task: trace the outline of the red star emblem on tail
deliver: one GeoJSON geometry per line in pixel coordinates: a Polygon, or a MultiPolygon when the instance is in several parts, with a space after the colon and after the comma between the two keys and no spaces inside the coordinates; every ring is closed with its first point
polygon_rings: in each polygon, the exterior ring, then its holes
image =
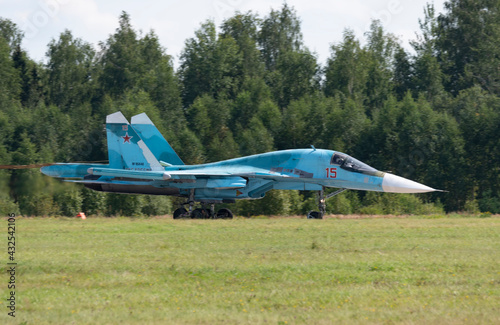
{"type": "Polygon", "coordinates": [[[130,143],[130,139],[134,137],[133,136],[129,136],[128,133],[128,131],[125,136],[121,137],[125,140],[124,141],[123,143],[128,143],[126,142],[130,143]]]}

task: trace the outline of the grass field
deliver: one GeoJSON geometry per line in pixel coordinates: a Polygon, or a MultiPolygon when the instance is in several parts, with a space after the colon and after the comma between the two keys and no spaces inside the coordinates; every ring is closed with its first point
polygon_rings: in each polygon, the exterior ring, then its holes
{"type": "MultiPolygon", "coordinates": [[[[15,322],[7,316],[7,308],[1,308],[0,323],[53,324],[363,324],[500,324],[500,218],[438,218],[411,217],[400,219],[338,219],[312,220],[292,218],[268,219],[202,220],[95,218],[85,220],[62,218],[22,218],[16,221],[16,257],[18,262],[16,295],[17,309],[15,322]]],[[[6,267],[7,249],[3,250],[0,306],[6,307],[7,288],[6,267]]]]}

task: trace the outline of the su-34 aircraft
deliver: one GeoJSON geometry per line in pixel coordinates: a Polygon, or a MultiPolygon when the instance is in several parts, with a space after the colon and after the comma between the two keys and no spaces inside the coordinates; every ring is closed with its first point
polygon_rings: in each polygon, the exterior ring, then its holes
{"type": "Polygon", "coordinates": [[[211,163],[195,165],[185,165],[145,113],[133,116],[130,124],[120,111],[107,116],[106,124],[109,164],[95,164],[63,163],[42,167],[41,172],[46,175],[59,178],[64,178],[71,182],[81,183],[93,190],[118,193],[162,195],[185,197],[187,201],[179,208],[174,213],[173,218],[233,218],[232,212],[227,209],[214,210],[215,203],[232,203],[240,199],[261,199],[270,189],[287,190],[306,190],[319,191],[319,211],[310,211],[307,218],[322,218],[325,212],[325,199],[348,189],[400,193],[416,193],[440,191],[419,183],[388,173],[379,171],[356,159],[340,152],[313,148],[276,151],[211,163]],[[326,196],[323,191],[327,186],[340,189],[326,196]],[[194,209],[195,202],[199,202],[204,207],[194,209]]]}

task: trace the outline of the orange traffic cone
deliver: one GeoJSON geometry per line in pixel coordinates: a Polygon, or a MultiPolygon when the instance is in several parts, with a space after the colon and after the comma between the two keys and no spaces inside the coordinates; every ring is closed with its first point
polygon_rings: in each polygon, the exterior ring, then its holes
{"type": "Polygon", "coordinates": [[[81,213],[78,213],[76,217],[78,218],[82,218],[80,219],[84,220],[86,219],[86,216],[83,212],[79,212],[81,213]]]}

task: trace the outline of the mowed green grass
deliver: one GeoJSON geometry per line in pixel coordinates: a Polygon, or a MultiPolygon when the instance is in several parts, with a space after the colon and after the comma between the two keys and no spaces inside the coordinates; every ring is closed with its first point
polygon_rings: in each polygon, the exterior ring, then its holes
{"type": "MultiPolygon", "coordinates": [[[[413,217],[404,219],[336,219],[312,220],[291,218],[269,219],[202,220],[95,218],[85,220],[61,218],[17,219],[17,316],[14,323],[39,324],[356,324],[363,323],[394,324],[500,324],[500,218],[453,218],[431,219],[413,217]]],[[[7,285],[4,261],[2,265],[1,306],[6,306],[7,285]]],[[[12,323],[5,307],[1,308],[0,324],[12,323]]]]}

